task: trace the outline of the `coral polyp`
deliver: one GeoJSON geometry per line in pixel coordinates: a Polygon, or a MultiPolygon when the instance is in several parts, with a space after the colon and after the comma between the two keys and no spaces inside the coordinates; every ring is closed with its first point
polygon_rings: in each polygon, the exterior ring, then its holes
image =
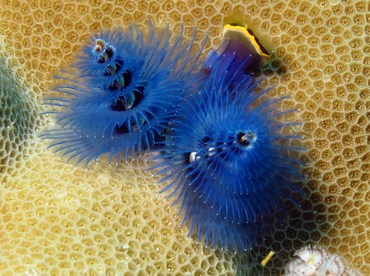
{"type": "Polygon", "coordinates": [[[256,92],[256,83],[247,75],[225,71],[233,61],[228,55],[219,58],[213,66],[213,70],[207,79],[179,109],[178,113],[166,135],[165,148],[157,157],[160,161],[154,166],[163,177],[162,181],[170,181],[163,191],[171,191],[169,195],[179,207],[184,222],[188,222],[190,226],[189,234],[196,232],[198,240],[204,240],[207,245],[233,250],[249,250],[263,238],[268,228],[268,218],[283,219],[280,213],[284,214],[286,201],[290,201],[297,205],[303,193],[301,188],[294,182],[302,180],[302,175],[300,171],[301,162],[290,153],[304,148],[292,146],[294,140],[300,141],[301,136],[293,133],[296,122],[282,122],[282,116],[294,110],[280,111],[275,105],[285,98],[265,99],[268,89],[260,93],[256,92]],[[234,80],[237,85],[230,86],[229,82],[234,80]]]}
{"type": "Polygon", "coordinates": [[[352,276],[360,276],[363,274],[361,272],[353,269],[350,266],[341,256],[335,254],[331,254],[328,250],[322,247],[313,245],[308,245],[296,251],[294,254],[295,257],[286,265],[284,275],[288,276],[305,275],[312,276],[319,275],[323,275],[333,276],[337,275],[352,276]]]}
{"type": "Polygon", "coordinates": [[[135,25],[131,25],[128,30],[117,29],[100,33],[93,36],[90,43],[86,44],[71,64],[57,75],[58,83],[53,90],[59,94],[55,97],[46,99],[46,104],[57,107],[50,111],[56,118],[56,127],[42,134],[42,138],[52,140],[51,147],[72,159],[86,164],[104,154],[108,155],[109,159],[115,158],[119,159],[122,154],[125,158],[132,157],[153,146],[156,139],[161,136],[169,121],[177,105],[191,85],[197,81],[199,75],[193,74],[198,66],[199,51],[197,55],[191,52],[196,33],[194,30],[193,41],[183,42],[183,27],[177,36],[173,36],[168,27],[156,32],[150,23],[148,32],[143,32],[135,25]]]}

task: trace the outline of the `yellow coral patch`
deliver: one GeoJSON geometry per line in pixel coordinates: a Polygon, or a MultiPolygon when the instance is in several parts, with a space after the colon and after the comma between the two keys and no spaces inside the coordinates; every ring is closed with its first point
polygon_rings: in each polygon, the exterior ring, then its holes
{"type": "Polygon", "coordinates": [[[208,0],[176,1],[172,0],[154,1],[141,0],[89,1],[34,1],[0,0],[0,50],[38,104],[42,95],[48,95],[55,71],[69,61],[91,33],[101,29],[127,25],[133,21],[145,27],[145,20],[150,19],[159,27],[169,22],[174,31],[178,30],[180,23],[184,23],[186,36],[190,39],[194,25],[199,27],[198,44],[208,31],[210,38],[205,50],[209,50],[220,45],[224,22],[237,15],[236,21],[247,24],[270,38],[269,47],[277,54],[273,64],[278,70],[267,73],[263,86],[276,86],[270,96],[292,95],[283,108],[295,107],[302,122],[308,149],[309,175],[307,183],[309,200],[303,208],[316,211],[313,218],[308,211],[286,226],[282,226],[248,257],[207,249],[186,236],[187,226],[181,227],[175,211],[158,191],[154,178],[144,171],[148,163],[141,160],[110,166],[102,162],[85,170],[68,165],[45,149],[46,145],[36,139],[23,140],[11,135],[6,137],[0,152],[6,155],[10,145],[18,145],[1,173],[0,202],[0,272],[11,274],[97,274],[112,275],[130,271],[134,273],[154,274],[159,271],[181,275],[188,273],[199,275],[242,272],[261,268],[260,262],[267,254],[267,249],[277,252],[263,269],[277,275],[284,267],[284,259],[303,244],[314,243],[327,247],[333,254],[342,255],[350,263],[366,275],[370,275],[370,208],[368,126],[370,63],[369,10],[367,1],[256,0],[212,1],[208,0]]]}

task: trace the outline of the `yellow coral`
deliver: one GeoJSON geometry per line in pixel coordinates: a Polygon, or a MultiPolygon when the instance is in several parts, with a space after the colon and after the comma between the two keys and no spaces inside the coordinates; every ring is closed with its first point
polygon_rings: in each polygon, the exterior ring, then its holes
{"type": "Polygon", "coordinates": [[[182,274],[187,272],[198,275],[226,273],[259,269],[260,263],[271,249],[276,253],[263,269],[272,273],[283,270],[285,259],[302,243],[315,242],[344,257],[356,268],[370,275],[370,250],[369,245],[370,225],[369,150],[367,142],[369,119],[366,114],[369,107],[370,47],[369,5],[367,1],[254,0],[211,1],[207,0],[175,1],[118,0],[114,1],[93,0],[89,1],[32,1],[0,0],[0,51],[38,103],[50,88],[53,73],[71,58],[91,32],[119,25],[126,26],[131,22],[143,23],[150,18],[157,26],[169,22],[174,31],[183,21],[188,38],[196,25],[199,29],[198,42],[209,31],[210,37],[206,50],[219,46],[224,23],[247,23],[275,53],[276,72],[267,74],[266,86],[275,85],[274,93],[280,95],[291,94],[291,101],[286,105],[298,107],[307,138],[309,170],[309,200],[304,207],[308,211],[287,226],[281,226],[264,244],[245,256],[206,249],[191,238],[186,237],[187,227],[181,227],[179,220],[163,195],[159,195],[155,179],[145,171],[145,159],[109,166],[104,161],[86,170],[68,165],[45,149],[45,144],[34,138],[23,140],[14,135],[2,136],[1,152],[9,152],[9,144],[19,143],[17,158],[11,157],[1,172],[0,203],[0,272],[11,274],[17,273],[58,274],[74,273],[111,274],[126,272],[151,274],[160,271],[182,274]],[[316,211],[312,218],[309,214],[312,209],[316,211]]]}

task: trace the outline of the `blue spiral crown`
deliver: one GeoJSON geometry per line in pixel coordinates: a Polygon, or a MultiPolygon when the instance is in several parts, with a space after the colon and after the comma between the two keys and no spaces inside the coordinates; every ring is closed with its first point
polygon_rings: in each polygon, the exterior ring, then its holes
{"type": "Polygon", "coordinates": [[[183,27],[177,36],[173,36],[168,27],[157,33],[149,22],[149,33],[144,33],[135,25],[131,25],[128,30],[117,29],[112,31],[103,32],[93,37],[92,41],[83,47],[80,55],[76,56],[76,61],[67,67],[57,78],[61,83],[55,87],[54,91],[58,93],[57,97],[46,99],[46,104],[57,107],[50,112],[56,117],[56,127],[42,134],[42,138],[52,140],[51,147],[79,163],[83,162],[87,163],[106,153],[110,160],[114,158],[119,159],[122,154],[125,158],[132,157],[153,146],[155,141],[161,137],[184,94],[201,76],[194,73],[199,66],[198,59],[203,46],[195,56],[192,52],[192,47],[196,34],[194,30],[193,40],[189,42],[183,42],[183,27]]]}
{"type": "Polygon", "coordinates": [[[217,58],[207,79],[188,99],[186,103],[182,104],[167,134],[161,154],[154,158],[160,160],[153,168],[158,169],[157,173],[162,176],[162,182],[170,181],[163,191],[171,191],[169,197],[174,199],[174,204],[180,204],[179,210],[183,217],[183,222],[189,222],[190,226],[189,234],[195,232],[199,240],[205,240],[207,245],[219,246],[224,249],[245,250],[251,249],[264,237],[267,224],[265,218],[278,215],[279,211],[284,211],[284,205],[287,200],[298,204],[297,196],[301,195],[302,191],[294,182],[303,178],[299,170],[302,162],[290,156],[289,152],[304,149],[289,146],[290,142],[301,138],[301,136],[284,132],[285,128],[291,128],[297,123],[287,122],[280,122],[279,117],[293,110],[277,111],[275,104],[283,99],[263,99],[269,89],[257,95],[255,88],[257,84],[250,76],[228,71],[229,67],[234,67],[232,53],[226,53],[217,58]]]}

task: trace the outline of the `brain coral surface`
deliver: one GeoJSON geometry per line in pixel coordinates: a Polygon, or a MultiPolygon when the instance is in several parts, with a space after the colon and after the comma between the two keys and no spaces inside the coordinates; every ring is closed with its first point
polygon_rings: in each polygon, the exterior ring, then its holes
{"type": "Polygon", "coordinates": [[[327,248],[331,253],[341,255],[354,267],[366,275],[370,275],[370,203],[368,134],[369,130],[370,66],[370,5],[368,1],[251,0],[213,1],[200,0],[180,1],[122,1],[48,1],[44,0],[32,1],[0,0],[1,117],[0,208],[0,271],[5,274],[23,273],[39,275],[82,274],[98,275],[171,273],[181,275],[188,273],[196,275],[221,274],[277,274],[283,272],[284,265],[296,249],[307,244],[316,244],[327,248]],[[103,160],[84,169],[70,164],[47,149],[46,143],[36,138],[41,120],[45,127],[53,122],[38,116],[41,98],[49,93],[53,75],[57,69],[68,63],[91,33],[116,26],[126,26],[133,21],[143,26],[148,18],[159,27],[168,22],[173,30],[177,30],[181,22],[185,25],[185,33],[189,38],[195,25],[199,28],[198,43],[208,32],[210,39],[203,52],[219,46],[224,23],[247,23],[274,54],[275,71],[267,73],[263,86],[276,86],[270,96],[291,95],[284,108],[295,107],[302,122],[307,152],[304,157],[308,163],[307,199],[300,214],[292,213],[289,223],[284,226],[278,225],[262,245],[242,255],[206,248],[192,237],[187,237],[187,226],[180,226],[181,221],[156,183],[157,179],[146,171],[147,163],[145,158],[109,165],[103,160]],[[270,251],[277,252],[263,268],[260,263],[270,251]],[[21,105],[21,111],[12,105],[21,105]]]}

